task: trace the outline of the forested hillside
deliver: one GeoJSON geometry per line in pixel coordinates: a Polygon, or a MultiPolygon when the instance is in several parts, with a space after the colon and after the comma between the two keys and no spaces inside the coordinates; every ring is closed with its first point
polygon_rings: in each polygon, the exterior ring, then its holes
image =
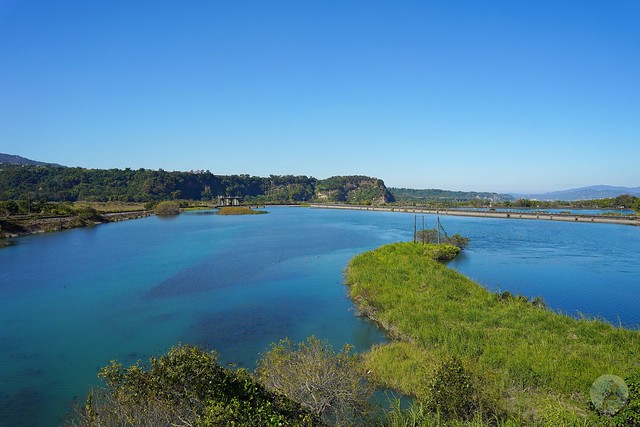
{"type": "Polygon", "coordinates": [[[245,175],[215,175],[208,171],[172,172],[161,170],[137,169],[111,169],[107,170],[8,164],[3,164],[0,168],[0,200],[20,200],[25,199],[55,201],[108,201],[143,202],[176,199],[201,200],[205,201],[216,200],[218,196],[242,196],[247,202],[268,203],[302,202],[316,200],[330,202],[373,203],[386,203],[394,200],[382,180],[360,176],[333,177],[321,181],[312,177],[292,175],[261,177],[245,175]]]}
{"type": "Polygon", "coordinates": [[[359,204],[365,204],[369,203],[382,204],[394,201],[394,197],[385,186],[383,180],[362,176],[338,176],[319,181],[316,187],[316,198],[320,201],[335,201],[359,204]]]}

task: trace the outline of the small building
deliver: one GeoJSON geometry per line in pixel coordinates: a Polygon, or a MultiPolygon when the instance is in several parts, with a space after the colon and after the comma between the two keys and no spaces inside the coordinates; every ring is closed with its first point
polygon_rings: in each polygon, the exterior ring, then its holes
{"type": "Polygon", "coordinates": [[[220,196],[218,197],[219,201],[218,205],[221,206],[238,206],[241,204],[242,198],[241,196],[220,196]]]}

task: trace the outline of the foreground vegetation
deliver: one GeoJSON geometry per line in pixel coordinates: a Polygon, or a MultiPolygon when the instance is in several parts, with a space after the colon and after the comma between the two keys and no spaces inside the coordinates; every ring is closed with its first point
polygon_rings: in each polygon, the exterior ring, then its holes
{"type": "Polygon", "coordinates": [[[416,397],[421,404],[412,410],[468,423],[497,421],[528,425],[606,425],[614,423],[613,419],[599,417],[590,406],[589,389],[595,379],[604,374],[615,374],[627,379],[640,370],[640,333],[615,327],[597,320],[578,320],[549,311],[539,302],[506,294],[496,295],[428,256],[424,245],[398,242],[355,257],[349,264],[347,278],[350,294],[360,311],[381,324],[397,341],[376,347],[366,355],[366,363],[375,381],[416,397]]]}
{"type": "Polygon", "coordinates": [[[65,423],[69,426],[167,426],[171,425],[194,426],[239,426],[247,427],[279,425],[304,426],[322,425],[318,418],[282,394],[270,392],[245,370],[233,370],[218,365],[216,353],[206,352],[191,346],[178,346],[159,358],[151,358],[147,367],[138,363],[125,369],[117,360],[100,370],[99,376],[106,386],[89,392],[84,406],[76,407],[74,412],[65,423]]]}
{"type": "Polygon", "coordinates": [[[310,336],[305,342],[293,343],[286,339],[274,344],[262,355],[255,376],[243,369],[236,370],[219,366],[216,352],[208,352],[189,345],[180,345],[158,358],[152,357],[147,365],[135,364],[125,369],[117,360],[100,370],[99,376],[106,385],[89,391],[84,406],[77,406],[65,422],[70,426],[162,426],[169,425],[192,426],[244,426],[248,427],[271,426],[368,425],[375,423],[371,398],[375,388],[364,376],[361,356],[354,354],[348,345],[336,353],[327,342],[310,336]]]}

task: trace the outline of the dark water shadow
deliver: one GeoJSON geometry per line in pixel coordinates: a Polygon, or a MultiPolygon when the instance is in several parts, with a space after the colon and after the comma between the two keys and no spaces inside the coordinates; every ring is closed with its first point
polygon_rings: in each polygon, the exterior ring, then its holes
{"type": "Polygon", "coordinates": [[[0,426],[25,426],[25,427],[41,425],[42,420],[38,419],[38,415],[42,410],[46,402],[45,396],[39,389],[33,388],[22,388],[11,394],[0,396],[0,426]]]}
{"type": "MultiPolygon", "coordinates": [[[[350,248],[353,244],[353,239],[345,238],[343,231],[328,227],[318,229],[299,231],[281,230],[288,235],[284,238],[277,233],[272,232],[273,237],[258,234],[243,236],[242,242],[223,251],[214,257],[182,270],[151,289],[144,295],[144,299],[168,298],[193,294],[210,290],[251,283],[256,281],[275,280],[286,277],[288,273],[281,273],[277,265],[295,258],[323,254],[327,252],[350,248]]],[[[366,235],[359,239],[367,242],[366,235]]]]}

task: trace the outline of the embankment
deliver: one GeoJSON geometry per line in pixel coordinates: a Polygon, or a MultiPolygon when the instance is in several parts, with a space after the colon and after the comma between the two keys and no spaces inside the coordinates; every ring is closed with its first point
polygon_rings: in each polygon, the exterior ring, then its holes
{"type": "Polygon", "coordinates": [[[604,223],[640,226],[640,217],[597,215],[549,213],[535,213],[513,212],[460,210],[444,209],[431,209],[415,207],[400,207],[372,206],[350,205],[326,204],[313,204],[308,205],[315,208],[334,209],[362,210],[409,213],[474,217],[515,219],[560,221],[586,223],[604,223]]]}

